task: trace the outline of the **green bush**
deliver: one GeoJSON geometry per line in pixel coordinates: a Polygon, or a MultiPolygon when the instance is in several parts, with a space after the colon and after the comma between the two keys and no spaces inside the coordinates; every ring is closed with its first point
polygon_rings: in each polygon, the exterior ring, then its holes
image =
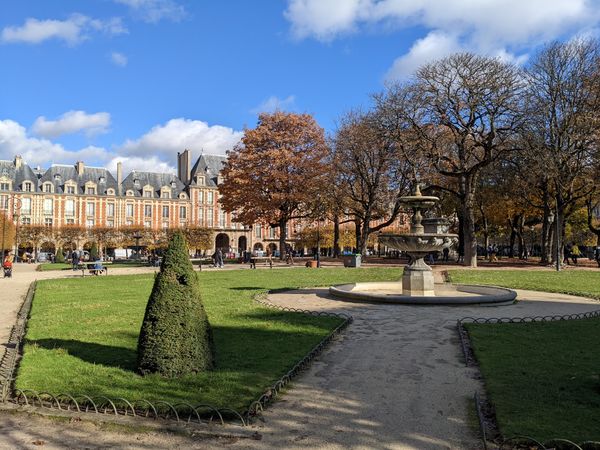
{"type": "Polygon", "coordinates": [[[138,342],[138,372],[142,374],[158,373],[166,377],[178,377],[186,374],[210,370],[213,366],[213,349],[212,332],[201,299],[198,280],[188,256],[188,249],[182,233],[178,232],[172,236],[162,262],[160,271],[155,278],[153,288],[147,306],[138,342]]]}
{"type": "Polygon", "coordinates": [[[65,261],[64,253],[63,252],[62,248],[59,248],[56,253],[55,259],[55,263],[64,263],[65,261]]]}
{"type": "Polygon", "coordinates": [[[90,250],[89,255],[90,253],[90,259],[93,261],[97,259],[98,259],[99,253],[98,246],[96,242],[94,242],[91,247],[90,250]]]}

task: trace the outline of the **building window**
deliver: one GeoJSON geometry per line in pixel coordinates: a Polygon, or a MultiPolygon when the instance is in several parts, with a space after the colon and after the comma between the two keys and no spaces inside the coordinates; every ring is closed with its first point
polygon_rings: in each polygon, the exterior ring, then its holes
{"type": "Polygon", "coordinates": [[[207,203],[212,204],[213,204],[214,198],[213,192],[212,191],[208,191],[210,192],[207,192],[207,203]]]}
{"type": "Polygon", "coordinates": [[[94,219],[88,218],[90,219],[86,219],[86,227],[90,228],[94,226],[95,224],[95,223],[94,219]]]}
{"type": "Polygon", "coordinates": [[[179,215],[180,219],[186,219],[187,217],[187,208],[184,206],[180,206],[179,211],[179,215]]]}
{"type": "Polygon", "coordinates": [[[163,222],[162,224],[162,228],[165,230],[169,228],[169,223],[167,222],[163,222]]]}
{"type": "Polygon", "coordinates": [[[144,216],[147,217],[152,217],[152,205],[144,205],[144,216]]]}
{"type": "Polygon", "coordinates": [[[147,198],[152,198],[153,196],[153,194],[151,190],[144,190],[143,196],[147,198]]]}
{"type": "Polygon", "coordinates": [[[226,212],[220,209],[219,210],[219,226],[221,227],[225,227],[226,221],[226,212]]]}
{"type": "Polygon", "coordinates": [[[198,199],[199,203],[203,203],[204,201],[204,191],[199,191],[198,194],[198,199]]]}
{"type": "Polygon", "coordinates": [[[67,191],[67,194],[75,194],[75,186],[68,186],[66,187],[67,191]]]}
{"type": "Polygon", "coordinates": [[[87,202],[86,207],[86,215],[89,216],[94,216],[95,214],[95,203],[93,202],[87,202]]]}
{"type": "Polygon", "coordinates": [[[164,218],[168,218],[169,216],[169,206],[166,205],[162,207],[162,217],[164,218]]]}
{"type": "Polygon", "coordinates": [[[44,214],[49,215],[53,214],[53,200],[51,199],[44,199],[44,214]]]}
{"type": "Polygon", "coordinates": [[[127,220],[126,223],[127,226],[131,226],[133,225],[133,221],[131,220],[127,220]]]}
{"type": "Polygon", "coordinates": [[[75,201],[71,199],[67,199],[65,203],[65,215],[68,216],[74,216],[75,214],[75,201]]]}
{"type": "Polygon", "coordinates": [[[89,195],[94,195],[96,194],[96,190],[95,187],[87,187],[86,190],[86,194],[89,195]]]}
{"type": "Polygon", "coordinates": [[[107,206],[107,216],[109,217],[113,217],[115,214],[115,204],[113,203],[108,203],[107,206]]]}
{"type": "Polygon", "coordinates": [[[48,227],[51,227],[53,224],[53,219],[51,218],[45,218],[44,221],[44,225],[48,227]]]}
{"type": "Polygon", "coordinates": [[[66,224],[69,225],[74,225],[75,221],[73,218],[67,218],[66,220],[66,224]]]}
{"type": "Polygon", "coordinates": [[[199,207],[198,212],[198,223],[199,225],[203,225],[204,223],[204,211],[203,207],[199,207]]]}
{"type": "Polygon", "coordinates": [[[1,183],[0,184],[0,190],[4,191],[8,191],[10,186],[9,183],[3,182],[1,183]]]}
{"type": "Polygon", "coordinates": [[[165,198],[167,199],[171,197],[169,191],[164,191],[162,192],[161,193],[161,198],[165,198]]]}
{"type": "Polygon", "coordinates": [[[213,227],[213,222],[214,218],[213,217],[214,214],[211,208],[207,212],[207,226],[209,227],[213,227]]]}
{"type": "Polygon", "coordinates": [[[145,221],[144,223],[144,227],[149,228],[151,227],[151,222],[149,221],[145,221]]]}
{"type": "Polygon", "coordinates": [[[25,192],[31,192],[32,190],[32,183],[30,182],[26,182],[23,184],[23,188],[25,192]]]}
{"type": "Polygon", "coordinates": [[[31,198],[22,198],[21,201],[21,208],[20,212],[23,214],[31,214],[31,205],[32,203],[31,198]]]}
{"type": "Polygon", "coordinates": [[[8,195],[1,195],[0,198],[0,208],[5,210],[8,209],[8,202],[9,198],[8,195]]]}
{"type": "Polygon", "coordinates": [[[275,228],[273,227],[269,227],[269,238],[273,239],[274,237],[275,239],[275,228]]]}
{"type": "Polygon", "coordinates": [[[24,225],[30,225],[31,223],[31,218],[29,217],[22,217],[21,222],[24,225]]]}
{"type": "Polygon", "coordinates": [[[52,184],[48,183],[45,183],[43,186],[43,192],[50,193],[52,192],[52,184]]]}
{"type": "Polygon", "coordinates": [[[134,205],[132,204],[126,204],[126,217],[133,217],[134,213],[134,205]]]}
{"type": "Polygon", "coordinates": [[[262,229],[260,225],[255,225],[255,237],[257,238],[261,238],[262,236],[262,229]]]}
{"type": "Polygon", "coordinates": [[[108,227],[112,227],[110,228],[114,227],[114,221],[110,220],[106,222],[107,226],[108,227]]]}

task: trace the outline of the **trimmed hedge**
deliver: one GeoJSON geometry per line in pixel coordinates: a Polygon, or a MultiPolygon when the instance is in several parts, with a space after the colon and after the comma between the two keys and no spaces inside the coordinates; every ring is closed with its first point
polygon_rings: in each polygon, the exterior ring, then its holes
{"type": "Polygon", "coordinates": [[[187,245],[181,231],[172,236],[162,262],[160,270],[155,279],[152,291],[147,306],[138,342],[138,372],[142,374],[158,373],[166,377],[179,377],[186,374],[210,370],[214,364],[212,334],[206,313],[201,301],[198,279],[189,259],[187,245]]]}

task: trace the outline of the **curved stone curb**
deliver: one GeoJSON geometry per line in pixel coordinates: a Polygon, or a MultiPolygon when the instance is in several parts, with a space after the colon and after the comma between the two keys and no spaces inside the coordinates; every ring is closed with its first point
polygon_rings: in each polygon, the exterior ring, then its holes
{"type": "Polygon", "coordinates": [[[441,305],[446,306],[450,305],[505,304],[509,304],[515,301],[517,294],[514,290],[495,286],[477,285],[447,285],[453,287],[457,291],[472,294],[476,294],[476,296],[443,295],[431,296],[412,296],[381,294],[368,292],[370,287],[371,291],[376,286],[380,288],[397,288],[400,283],[394,282],[378,282],[376,283],[354,283],[332,286],[329,289],[329,293],[333,296],[347,300],[386,303],[424,305],[441,305]]]}

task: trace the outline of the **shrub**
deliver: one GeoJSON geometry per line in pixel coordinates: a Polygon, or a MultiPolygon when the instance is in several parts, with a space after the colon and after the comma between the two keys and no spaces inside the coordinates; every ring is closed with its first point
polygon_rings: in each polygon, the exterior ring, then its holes
{"type": "Polygon", "coordinates": [[[56,263],[64,263],[65,261],[64,253],[63,252],[62,248],[59,248],[56,253],[55,260],[56,263]]]}
{"type": "Polygon", "coordinates": [[[138,341],[138,372],[142,374],[158,373],[166,377],[178,377],[186,374],[210,370],[213,366],[213,348],[212,335],[208,319],[201,301],[198,280],[189,259],[187,246],[182,233],[178,232],[173,234],[163,258],[160,271],[155,278],[153,288],[147,305],[144,319],[138,341]]]}

